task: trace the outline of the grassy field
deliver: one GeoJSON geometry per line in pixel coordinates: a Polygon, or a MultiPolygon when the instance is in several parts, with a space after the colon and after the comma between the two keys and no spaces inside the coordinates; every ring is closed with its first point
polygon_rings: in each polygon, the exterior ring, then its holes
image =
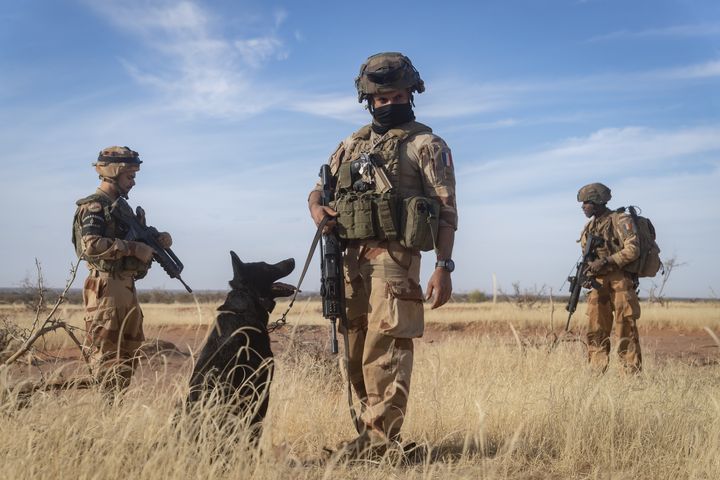
{"type": "MultiPolygon", "coordinates": [[[[470,323],[490,326],[510,323],[517,328],[541,327],[546,328],[563,328],[567,317],[564,303],[551,304],[547,302],[524,309],[510,302],[484,303],[450,303],[437,310],[426,310],[426,323],[470,323]]],[[[678,301],[665,305],[641,303],[642,313],[638,327],[677,328],[695,330],[707,327],[720,329],[720,302],[686,302],[678,301]]],[[[177,304],[151,304],[142,304],[145,326],[152,327],[174,325],[195,325],[204,326],[212,322],[216,314],[217,303],[177,304]]],[[[298,300],[288,316],[288,321],[305,325],[326,325],[327,321],[322,318],[321,302],[298,300]]],[[[7,317],[22,326],[30,326],[34,317],[34,312],[20,305],[0,305],[0,318],[7,317]]],[[[66,305],[61,307],[58,317],[78,327],[82,326],[83,310],[81,305],[66,305]]],[[[586,304],[580,303],[573,317],[574,324],[583,324],[586,304]]],[[[270,318],[275,321],[286,309],[287,302],[279,302],[270,318]]]]}
{"type": "MultiPolygon", "coordinates": [[[[320,349],[288,348],[279,354],[260,456],[245,448],[243,433],[235,440],[212,426],[218,411],[206,409],[202,441],[196,442],[171,423],[178,403],[185,394],[190,359],[179,369],[170,368],[163,357],[145,364],[121,406],[107,406],[96,391],[37,394],[29,408],[18,409],[7,393],[0,405],[0,478],[175,478],[442,479],[509,478],[720,479],[720,366],[716,363],[700,367],[673,360],[659,362],[652,351],[644,351],[646,371],[637,377],[625,377],[614,367],[604,376],[595,376],[586,368],[582,343],[562,343],[554,352],[495,340],[486,331],[509,322],[516,328],[550,327],[551,315],[556,329],[561,328],[566,318],[563,305],[525,310],[509,304],[451,304],[428,315],[428,323],[484,325],[488,330],[461,327],[443,341],[418,341],[408,417],[403,432],[405,438],[425,445],[430,451],[423,461],[400,465],[392,455],[374,462],[323,462],[323,447],[332,447],[354,435],[344,398],[344,384],[334,359],[320,349]]],[[[668,307],[645,307],[640,324],[679,331],[708,327],[720,334],[720,309],[717,304],[675,303],[668,307]]],[[[148,305],[144,307],[147,328],[161,328],[182,325],[201,328],[214,319],[213,305],[148,305]]],[[[292,323],[326,325],[316,303],[299,303],[290,319],[292,323]]],[[[0,314],[26,324],[33,317],[6,307],[0,314]]],[[[61,316],[80,326],[82,315],[77,308],[68,307],[61,316]]],[[[5,372],[0,372],[0,386],[12,383],[5,372]]],[[[580,309],[574,322],[582,323],[584,311],[580,309]]],[[[54,341],[61,346],[65,341],[59,335],[54,341]]]]}

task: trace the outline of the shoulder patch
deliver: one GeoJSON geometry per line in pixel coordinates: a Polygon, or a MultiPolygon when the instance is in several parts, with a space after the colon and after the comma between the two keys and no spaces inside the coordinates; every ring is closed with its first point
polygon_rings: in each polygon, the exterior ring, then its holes
{"type": "Polygon", "coordinates": [[[86,207],[88,212],[97,213],[102,211],[103,209],[101,203],[97,202],[91,202],[86,207]]]}
{"type": "Polygon", "coordinates": [[[630,214],[622,213],[618,213],[611,216],[614,225],[617,232],[622,238],[627,238],[627,237],[635,234],[636,230],[633,219],[630,214]]]}
{"type": "Polygon", "coordinates": [[[630,235],[634,234],[635,230],[632,218],[626,218],[621,221],[621,225],[623,230],[623,234],[630,235]]]}

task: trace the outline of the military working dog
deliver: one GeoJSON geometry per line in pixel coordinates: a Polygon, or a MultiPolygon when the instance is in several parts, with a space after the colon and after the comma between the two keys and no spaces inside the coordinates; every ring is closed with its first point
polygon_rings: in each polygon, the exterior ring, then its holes
{"type": "Polygon", "coordinates": [[[261,432],[261,423],[266,414],[269,398],[269,389],[273,374],[273,355],[267,330],[269,314],[274,308],[276,298],[290,296],[296,287],[277,281],[292,272],[295,266],[294,259],[290,258],[274,264],[268,264],[263,262],[245,263],[231,250],[233,278],[229,283],[231,289],[222,305],[218,307],[217,318],[197,359],[190,380],[190,391],[185,403],[187,412],[191,415],[198,412],[198,408],[206,405],[220,407],[220,418],[214,418],[213,423],[224,429],[230,423],[230,428],[240,425],[250,427],[250,440],[257,441],[261,432]]]}

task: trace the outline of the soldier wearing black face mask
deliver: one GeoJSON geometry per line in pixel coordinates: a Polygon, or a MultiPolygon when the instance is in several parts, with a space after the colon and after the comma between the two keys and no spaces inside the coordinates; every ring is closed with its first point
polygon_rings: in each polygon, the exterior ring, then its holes
{"type": "Polygon", "coordinates": [[[360,103],[366,101],[373,121],[343,140],[329,160],[331,173],[336,179],[331,206],[320,205],[320,184],[309,195],[309,208],[316,225],[327,215],[334,218],[329,224],[347,244],[344,257],[346,303],[348,325],[341,325],[340,331],[348,337],[348,375],[361,406],[361,418],[364,428],[359,436],[344,446],[347,455],[358,455],[369,450],[379,453],[392,444],[400,441],[400,431],[405,418],[413,363],[413,339],[422,336],[424,328],[423,300],[432,298],[431,308],[439,307],[448,301],[452,292],[451,273],[455,267],[451,257],[457,223],[454,168],[451,152],[447,144],[428,127],[415,121],[413,110],[413,92],[422,93],[425,88],[418,72],[407,57],[399,53],[390,52],[370,56],[362,66],[355,83],[360,103]],[[437,258],[436,267],[428,282],[425,297],[420,284],[420,251],[434,250],[437,258]],[[433,211],[432,218],[418,218],[429,211],[433,211]],[[429,228],[422,235],[417,232],[423,228],[429,228]]]}

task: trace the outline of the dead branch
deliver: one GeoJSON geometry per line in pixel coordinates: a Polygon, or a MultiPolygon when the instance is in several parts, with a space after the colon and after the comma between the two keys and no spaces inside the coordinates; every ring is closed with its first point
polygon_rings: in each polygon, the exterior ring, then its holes
{"type": "Polygon", "coordinates": [[[535,286],[531,289],[522,289],[519,282],[512,283],[513,290],[513,294],[506,294],[502,289],[498,289],[498,291],[503,300],[512,304],[521,309],[528,309],[539,308],[543,303],[547,286],[545,285],[539,288],[535,286]]]}
{"type": "MultiPolygon", "coordinates": [[[[19,349],[4,362],[2,366],[8,366],[30,350],[35,342],[44,335],[50,332],[61,328],[70,334],[70,328],[65,322],[55,319],[54,317],[58,309],[65,301],[71,286],[76,276],[80,260],[72,265],[69,278],[64,289],[57,299],[54,305],[41,324],[39,319],[42,310],[41,306],[44,300],[44,289],[40,264],[36,259],[36,265],[38,269],[38,281],[40,300],[39,300],[35,318],[30,333],[19,349]]],[[[80,344],[74,334],[69,335],[80,349],[84,358],[87,362],[87,358],[80,344]]]]}
{"type": "Polygon", "coordinates": [[[672,272],[677,268],[686,265],[686,263],[678,261],[677,256],[674,255],[663,263],[663,269],[661,273],[661,280],[659,285],[654,282],[648,292],[648,303],[658,303],[663,306],[667,307],[669,302],[664,295],[664,291],[672,272]]]}

